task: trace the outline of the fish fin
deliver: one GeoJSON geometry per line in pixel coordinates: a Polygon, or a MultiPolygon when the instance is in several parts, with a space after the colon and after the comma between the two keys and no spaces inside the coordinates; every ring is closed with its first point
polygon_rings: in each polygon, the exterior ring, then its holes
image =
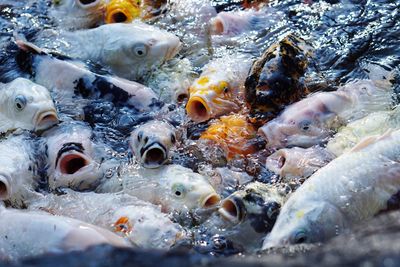
{"type": "Polygon", "coordinates": [[[352,148],[349,152],[349,153],[356,152],[360,151],[372,144],[373,144],[390,136],[394,130],[392,129],[388,129],[384,134],[380,135],[376,135],[367,137],[363,139],[352,148]]]}
{"type": "Polygon", "coordinates": [[[22,50],[30,53],[42,55],[45,54],[48,54],[43,51],[43,50],[34,44],[24,40],[20,39],[16,39],[15,42],[18,47],[18,48],[22,50]]]}

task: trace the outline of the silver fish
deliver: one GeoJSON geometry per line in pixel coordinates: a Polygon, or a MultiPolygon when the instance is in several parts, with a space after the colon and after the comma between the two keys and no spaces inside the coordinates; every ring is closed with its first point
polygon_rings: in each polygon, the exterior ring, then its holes
{"type": "Polygon", "coordinates": [[[381,211],[386,209],[388,200],[399,191],[400,185],[400,131],[392,131],[380,136],[369,137],[360,142],[351,152],[341,155],[319,170],[301,185],[285,204],[282,209],[274,227],[271,232],[265,239],[263,249],[291,244],[320,242],[325,241],[345,231],[353,226],[369,219],[381,211]]]}

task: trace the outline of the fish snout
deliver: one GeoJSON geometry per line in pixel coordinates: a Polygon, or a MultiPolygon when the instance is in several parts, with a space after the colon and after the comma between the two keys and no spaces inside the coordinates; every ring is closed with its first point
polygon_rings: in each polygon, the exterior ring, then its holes
{"type": "Polygon", "coordinates": [[[236,224],[240,223],[243,219],[245,214],[245,208],[243,203],[240,199],[232,197],[228,197],[221,202],[221,206],[218,211],[221,216],[232,223],[236,224]]]}
{"type": "Polygon", "coordinates": [[[285,166],[287,165],[287,159],[288,161],[287,154],[284,150],[279,150],[267,158],[266,163],[267,168],[275,173],[280,175],[284,175],[285,166]]]}
{"type": "Polygon", "coordinates": [[[205,99],[199,96],[194,96],[190,97],[188,102],[186,106],[186,111],[188,116],[195,122],[203,122],[209,120],[211,117],[211,110],[209,105],[205,99]]]}
{"type": "Polygon", "coordinates": [[[169,60],[173,58],[177,55],[181,48],[182,44],[179,38],[178,37],[173,35],[174,36],[167,37],[166,41],[165,39],[165,44],[167,48],[165,55],[165,61],[169,60]]]}
{"type": "Polygon", "coordinates": [[[92,160],[84,154],[80,152],[76,151],[69,151],[63,154],[62,154],[58,160],[58,169],[62,175],[72,175],[78,172],[85,167],[91,164],[92,160]]]}
{"type": "Polygon", "coordinates": [[[52,109],[44,111],[38,113],[35,117],[35,131],[43,131],[48,129],[58,124],[59,123],[59,119],[56,110],[52,109]]]}
{"type": "Polygon", "coordinates": [[[283,134],[281,130],[281,125],[277,122],[273,121],[269,121],[271,122],[268,122],[263,126],[258,129],[258,134],[262,136],[266,141],[268,147],[278,148],[282,146],[284,146],[284,142],[286,141],[286,135],[283,134]]]}
{"type": "Polygon", "coordinates": [[[157,168],[164,164],[165,162],[168,158],[168,154],[169,154],[165,146],[158,142],[155,142],[151,144],[140,150],[141,157],[141,161],[142,163],[145,168],[157,168]]]}
{"type": "Polygon", "coordinates": [[[201,201],[201,207],[204,208],[209,208],[214,207],[219,203],[221,199],[219,195],[216,193],[212,193],[208,195],[201,201]]]}
{"type": "Polygon", "coordinates": [[[5,200],[9,198],[10,198],[11,194],[11,190],[10,179],[6,176],[2,174],[0,174],[0,200],[5,200]]]}
{"type": "Polygon", "coordinates": [[[126,0],[114,0],[109,3],[106,8],[105,13],[105,22],[108,23],[127,23],[140,16],[140,7],[139,7],[135,5],[130,1],[126,0]]]}

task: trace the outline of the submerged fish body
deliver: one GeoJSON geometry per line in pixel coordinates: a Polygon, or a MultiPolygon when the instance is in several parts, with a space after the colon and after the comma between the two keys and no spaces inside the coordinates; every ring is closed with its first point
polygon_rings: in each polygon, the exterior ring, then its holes
{"type": "Polygon", "coordinates": [[[91,192],[83,193],[65,190],[66,194],[60,195],[49,195],[33,203],[29,207],[30,210],[44,210],[54,215],[65,216],[102,227],[125,238],[135,245],[144,248],[168,249],[174,244],[179,235],[183,235],[182,228],[177,224],[172,222],[167,215],[161,212],[160,208],[147,202],[142,201],[132,196],[123,193],[109,194],[99,194],[91,192]]]}
{"type": "Polygon", "coordinates": [[[245,116],[236,114],[234,115],[224,116],[210,125],[205,132],[202,133],[200,139],[205,139],[210,140],[216,143],[221,146],[225,150],[228,159],[232,159],[238,155],[246,155],[254,153],[258,150],[256,139],[257,133],[256,129],[247,121],[245,116]]]}
{"type": "Polygon", "coordinates": [[[169,159],[171,147],[176,143],[176,131],[174,127],[167,122],[154,120],[139,126],[131,135],[129,141],[130,147],[140,164],[147,168],[157,168],[164,164],[169,159]]]}
{"type": "Polygon", "coordinates": [[[148,169],[140,168],[126,173],[122,176],[123,190],[126,193],[143,200],[148,201],[154,204],[161,205],[163,212],[180,211],[190,210],[200,208],[207,208],[212,207],[219,203],[220,198],[205,176],[195,173],[191,170],[179,165],[167,165],[156,169],[148,169]]]}
{"type": "Polygon", "coordinates": [[[310,93],[308,89],[302,81],[307,68],[310,64],[311,48],[300,38],[294,35],[288,35],[276,44],[274,44],[267,49],[259,59],[255,61],[245,82],[245,93],[246,101],[250,107],[251,115],[258,116],[267,119],[277,115],[284,107],[301,99],[305,96],[310,93]]]}
{"type": "Polygon", "coordinates": [[[388,200],[400,190],[400,166],[399,162],[400,142],[400,131],[392,131],[380,136],[370,137],[362,141],[351,151],[340,156],[318,171],[302,184],[284,205],[273,229],[265,239],[262,249],[277,246],[300,243],[311,243],[325,241],[364,221],[369,219],[381,211],[386,209],[388,200]]]}
{"type": "Polygon", "coordinates": [[[58,117],[54,103],[47,88],[43,87],[24,78],[18,78],[6,84],[0,84],[0,132],[4,133],[18,128],[26,130],[41,131],[48,129],[58,123],[58,117]]]}
{"type": "Polygon", "coordinates": [[[382,87],[378,87],[377,84],[370,80],[360,80],[351,82],[333,92],[322,92],[316,93],[288,107],[276,118],[268,122],[259,129],[259,133],[263,135],[267,141],[267,145],[272,148],[278,148],[295,146],[308,147],[324,142],[327,138],[341,126],[365,116],[371,112],[388,110],[392,102],[392,90],[382,87]]]}
{"type": "Polygon", "coordinates": [[[63,29],[72,30],[89,28],[99,24],[102,20],[105,1],[103,0],[53,0],[52,5],[49,12],[51,17],[55,18],[58,23],[58,26],[63,29]]]}
{"type": "MultiPolygon", "coordinates": [[[[56,38],[63,43],[59,48],[62,52],[75,59],[88,60],[98,63],[110,69],[113,74],[131,80],[140,80],[154,68],[159,66],[166,61],[174,57],[180,49],[181,44],[179,38],[168,32],[138,21],[129,24],[117,23],[103,25],[93,29],[81,30],[73,32],[61,31],[56,38]]],[[[39,38],[38,42],[44,41],[39,38]]]]}
{"type": "Polygon", "coordinates": [[[64,187],[80,190],[94,189],[99,183],[104,174],[104,171],[99,163],[94,158],[94,145],[92,139],[92,129],[83,123],[65,123],[44,133],[47,144],[48,164],[48,179],[49,187],[53,190],[57,188],[64,187]]]}
{"type": "Polygon", "coordinates": [[[349,151],[354,146],[364,138],[378,134],[382,134],[390,129],[398,130],[400,126],[400,110],[398,106],[394,110],[388,111],[375,112],[370,114],[363,118],[352,122],[345,126],[339,129],[338,133],[327,143],[327,150],[331,152],[337,156],[349,151]]]}
{"type": "Polygon", "coordinates": [[[244,82],[251,63],[250,60],[239,55],[228,56],[214,60],[205,66],[200,77],[194,81],[189,90],[190,96],[186,108],[188,116],[195,122],[201,122],[227,114],[231,112],[238,112],[242,107],[242,96],[244,88],[244,82]]]}
{"type": "Polygon", "coordinates": [[[35,157],[34,142],[29,135],[24,133],[19,135],[10,136],[0,142],[0,200],[7,201],[14,207],[25,207],[31,201],[42,195],[35,191],[38,185],[40,177],[37,171],[38,167],[35,157]]]}
{"type": "Polygon", "coordinates": [[[313,174],[316,171],[330,162],[335,156],[331,154],[328,150],[318,146],[307,148],[303,148],[297,147],[291,148],[281,149],[277,151],[268,157],[266,161],[266,167],[280,176],[281,179],[285,182],[298,182],[302,178],[307,178],[313,174]]]}
{"type": "Polygon", "coordinates": [[[129,247],[129,243],[120,237],[102,228],[76,220],[64,217],[50,215],[43,212],[25,211],[4,208],[0,206],[0,245],[2,249],[2,255],[6,255],[6,260],[14,261],[25,258],[47,253],[59,253],[84,250],[93,245],[107,244],[119,247],[129,247]]]}
{"type": "Polygon", "coordinates": [[[279,185],[264,184],[259,182],[254,182],[248,184],[242,189],[235,192],[223,200],[221,202],[221,206],[218,211],[220,215],[228,221],[231,225],[230,229],[236,231],[229,231],[235,233],[229,236],[230,239],[239,241],[248,248],[249,247],[259,248],[266,233],[269,233],[274,225],[281,208],[286,201],[288,192],[286,190],[285,186],[279,185]]]}

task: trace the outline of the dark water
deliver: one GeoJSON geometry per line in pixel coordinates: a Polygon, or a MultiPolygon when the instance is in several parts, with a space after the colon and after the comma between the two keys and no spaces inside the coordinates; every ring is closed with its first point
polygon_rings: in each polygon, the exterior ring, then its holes
{"type": "MultiPolygon", "coordinates": [[[[249,57],[257,58],[268,47],[284,35],[291,32],[303,37],[314,47],[313,61],[316,68],[333,87],[357,78],[382,78],[392,73],[392,80],[397,91],[400,87],[400,79],[398,75],[400,59],[400,1],[334,1],[304,1],[284,0],[271,2],[271,7],[282,14],[282,18],[264,29],[234,40],[228,50],[248,53],[249,57]]],[[[265,254],[259,257],[255,255],[237,256],[241,249],[228,240],[199,230],[196,241],[179,244],[170,252],[139,251],[121,250],[108,247],[98,247],[85,252],[70,253],[66,255],[47,256],[25,261],[21,265],[28,266],[121,266],[201,266],[224,265],[235,266],[288,265],[292,266],[301,265],[318,264],[320,259],[325,265],[343,264],[369,266],[373,265],[396,266],[400,261],[395,250],[389,246],[400,242],[400,228],[394,223],[397,215],[385,219],[377,220],[365,229],[370,229],[369,234],[362,230],[356,233],[356,240],[348,236],[340,237],[327,245],[311,249],[311,253],[296,249],[265,254]],[[237,255],[230,258],[214,258],[209,255],[232,255],[237,255]],[[353,263],[351,251],[355,254],[353,263]],[[380,227],[379,222],[388,227],[380,227]]],[[[153,118],[153,114],[133,114],[122,108],[116,108],[110,103],[94,102],[86,107],[88,122],[94,126],[97,138],[107,140],[117,152],[126,151],[126,143],[121,143],[133,126],[153,118]]],[[[45,15],[50,2],[40,1],[28,5],[23,1],[13,2],[0,0],[1,45],[6,45],[11,39],[15,30],[30,39],[43,29],[54,27],[53,20],[45,15]]],[[[235,1],[214,1],[214,5],[218,11],[234,10],[242,7],[235,1]]],[[[190,129],[188,135],[194,139],[198,136],[197,130],[202,126],[198,125],[190,129]]],[[[2,49],[0,58],[4,59],[10,56],[10,51],[2,49]]],[[[188,160],[187,165],[195,169],[195,163],[188,160]]],[[[219,55],[218,47],[209,55],[219,55]]],[[[193,55],[181,53],[180,58],[193,55]]],[[[259,178],[263,179],[262,169],[259,178]]],[[[219,166],[224,166],[225,162],[221,162],[219,166]]],[[[183,34],[177,30],[176,35],[183,34]]]]}

